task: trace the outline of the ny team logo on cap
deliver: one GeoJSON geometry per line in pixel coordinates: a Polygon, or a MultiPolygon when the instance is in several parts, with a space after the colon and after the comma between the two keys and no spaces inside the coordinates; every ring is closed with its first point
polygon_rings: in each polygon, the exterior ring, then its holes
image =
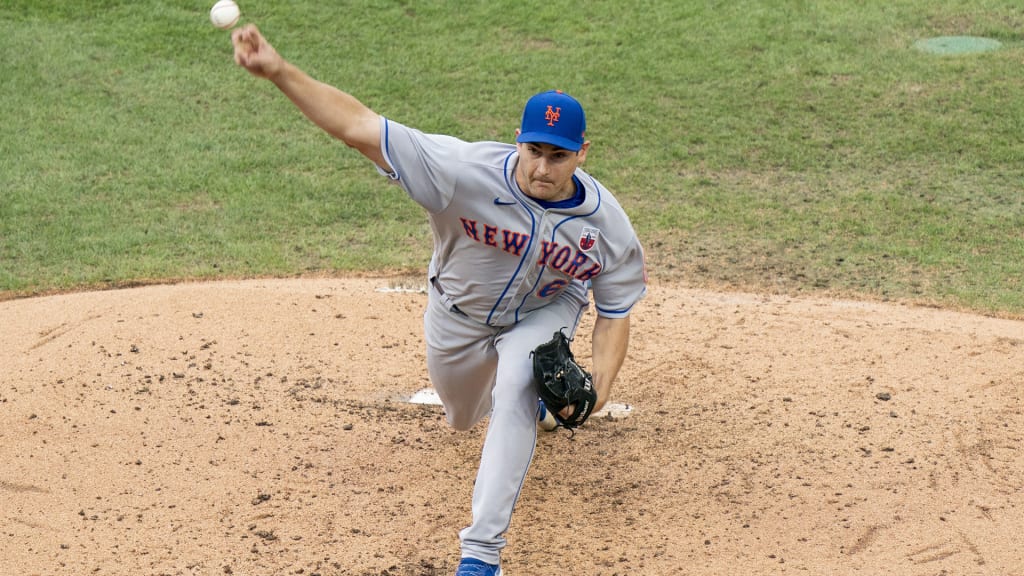
{"type": "Polygon", "coordinates": [[[544,143],[575,152],[581,149],[585,141],[584,136],[586,129],[585,115],[581,104],[571,96],[559,90],[552,90],[534,95],[527,102],[524,108],[519,136],[515,140],[520,143],[544,143]]]}
{"type": "Polygon", "coordinates": [[[545,119],[548,121],[547,126],[553,126],[559,121],[561,108],[553,109],[552,105],[548,105],[547,110],[545,114],[545,119]]]}

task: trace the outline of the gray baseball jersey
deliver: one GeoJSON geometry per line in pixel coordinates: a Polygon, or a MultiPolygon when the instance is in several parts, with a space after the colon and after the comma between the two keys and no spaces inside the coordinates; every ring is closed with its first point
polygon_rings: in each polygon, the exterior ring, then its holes
{"type": "Polygon", "coordinates": [[[583,203],[567,209],[547,209],[521,192],[514,177],[517,155],[515,145],[493,142],[467,142],[446,135],[430,135],[382,118],[383,150],[393,171],[390,175],[429,213],[435,246],[429,270],[453,305],[472,319],[491,326],[509,326],[564,293],[586,304],[590,287],[598,314],[608,317],[624,317],[647,290],[642,247],[624,210],[604,186],[580,168],[574,175],[586,190],[583,203]]]}

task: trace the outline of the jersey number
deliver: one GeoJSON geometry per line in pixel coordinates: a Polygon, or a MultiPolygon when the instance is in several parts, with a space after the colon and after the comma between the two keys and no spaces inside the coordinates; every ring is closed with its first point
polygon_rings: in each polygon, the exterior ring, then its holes
{"type": "Polygon", "coordinates": [[[540,298],[547,298],[556,295],[562,291],[568,283],[568,281],[563,279],[555,280],[545,285],[538,290],[537,295],[540,298]]]}

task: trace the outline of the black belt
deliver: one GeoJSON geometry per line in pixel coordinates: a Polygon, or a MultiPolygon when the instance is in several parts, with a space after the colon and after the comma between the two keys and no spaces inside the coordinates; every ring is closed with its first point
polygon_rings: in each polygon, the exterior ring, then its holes
{"type": "MultiPolygon", "coordinates": [[[[429,280],[438,293],[442,297],[446,295],[442,287],[435,276],[429,280]]],[[[450,309],[449,310],[461,315],[466,316],[452,301],[450,309]]]]}

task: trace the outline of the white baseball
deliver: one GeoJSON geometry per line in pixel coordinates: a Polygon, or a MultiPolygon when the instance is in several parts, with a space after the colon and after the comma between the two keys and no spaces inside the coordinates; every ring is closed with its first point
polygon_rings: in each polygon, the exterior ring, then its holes
{"type": "Polygon", "coordinates": [[[238,21],[240,17],[240,9],[234,0],[218,0],[211,9],[210,14],[210,19],[214,26],[224,30],[232,28],[238,21]]]}

